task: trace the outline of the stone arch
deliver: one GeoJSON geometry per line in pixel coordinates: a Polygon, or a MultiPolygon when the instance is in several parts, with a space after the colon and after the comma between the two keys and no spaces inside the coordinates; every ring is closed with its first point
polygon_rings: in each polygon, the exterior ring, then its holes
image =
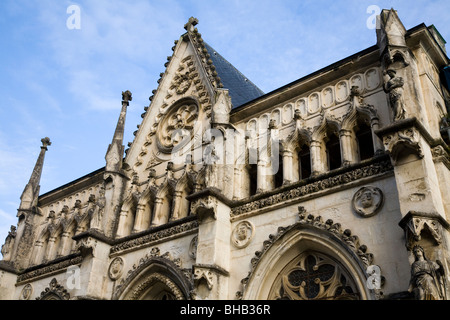
{"type": "Polygon", "coordinates": [[[357,297],[363,300],[369,300],[376,299],[378,292],[368,289],[367,282],[369,276],[366,270],[373,263],[373,255],[367,252],[367,247],[360,244],[357,236],[352,235],[350,229],[342,230],[341,225],[330,220],[323,222],[321,216],[306,215],[300,206],[300,220],[289,227],[280,227],[277,234],[269,236],[269,240],[264,241],[263,250],[255,253],[255,257],[251,261],[251,269],[247,277],[241,281],[242,290],[236,294],[237,298],[245,300],[266,300],[270,296],[278,276],[286,266],[299,257],[312,252],[327,257],[335,262],[345,273],[352,285],[357,297]]]}
{"type": "Polygon", "coordinates": [[[183,300],[190,299],[190,293],[193,287],[181,270],[174,262],[162,256],[148,256],[140,261],[139,265],[128,272],[128,277],[118,286],[113,294],[112,300],[146,300],[163,298],[165,294],[167,299],[183,300]]]}

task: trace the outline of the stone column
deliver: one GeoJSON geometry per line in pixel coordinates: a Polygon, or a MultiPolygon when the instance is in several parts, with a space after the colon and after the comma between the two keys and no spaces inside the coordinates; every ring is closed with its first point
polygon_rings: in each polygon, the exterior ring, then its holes
{"type": "Polygon", "coordinates": [[[118,228],[116,233],[116,237],[119,238],[125,236],[125,228],[126,222],[128,215],[128,210],[121,210],[118,223],[118,228]]]}
{"type": "Polygon", "coordinates": [[[133,228],[132,233],[136,233],[144,230],[145,226],[145,219],[146,221],[145,212],[145,205],[141,204],[138,204],[137,207],[136,211],[136,215],[133,228]]]}
{"type": "Polygon", "coordinates": [[[344,166],[352,164],[357,162],[356,155],[356,150],[354,144],[356,140],[354,134],[351,130],[341,129],[339,132],[341,151],[342,158],[342,162],[344,166]]]}
{"type": "Polygon", "coordinates": [[[315,140],[312,140],[310,144],[311,159],[312,171],[312,175],[317,175],[322,173],[325,172],[325,168],[326,160],[323,155],[324,153],[323,147],[323,143],[319,141],[315,140]]]}
{"type": "Polygon", "coordinates": [[[70,239],[70,233],[68,232],[63,232],[61,236],[60,248],[59,249],[57,255],[57,257],[63,256],[68,253],[67,246],[69,245],[70,239]]]}
{"type": "Polygon", "coordinates": [[[163,203],[163,199],[161,198],[156,198],[155,200],[154,209],[154,213],[151,225],[154,226],[162,225],[161,224],[161,218],[160,216],[162,208],[163,203]]]}
{"type": "Polygon", "coordinates": [[[170,221],[173,221],[179,219],[180,211],[182,196],[182,191],[174,191],[173,196],[173,212],[171,218],[170,216],[170,221]]]}
{"type": "Polygon", "coordinates": [[[384,152],[384,149],[383,144],[381,140],[375,133],[378,129],[379,131],[379,121],[378,117],[375,117],[371,119],[372,137],[373,144],[374,148],[374,153],[377,154],[384,152]]]}
{"type": "Polygon", "coordinates": [[[283,184],[285,184],[293,182],[294,178],[293,177],[293,155],[292,151],[288,150],[284,150],[282,151],[283,165],[283,184]]]}
{"type": "Polygon", "coordinates": [[[53,252],[54,254],[55,247],[54,249],[56,238],[57,237],[49,237],[47,246],[43,262],[46,262],[52,260],[54,257],[53,252]]]}
{"type": "Polygon", "coordinates": [[[196,258],[196,262],[193,267],[194,277],[194,288],[195,299],[202,300],[211,300],[230,299],[228,287],[230,264],[230,243],[231,229],[230,214],[231,210],[229,206],[219,200],[213,195],[208,195],[192,200],[192,209],[193,213],[198,215],[199,222],[198,241],[196,258]]]}

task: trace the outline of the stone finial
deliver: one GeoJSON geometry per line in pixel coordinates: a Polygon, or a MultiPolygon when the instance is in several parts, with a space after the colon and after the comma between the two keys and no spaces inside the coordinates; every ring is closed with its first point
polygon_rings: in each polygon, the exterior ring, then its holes
{"type": "Polygon", "coordinates": [[[126,92],[122,92],[122,101],[123,99],[122,103],[127,103],[128,106],[130,100],[131,102],[132,100],[132,93],[128,90],[124,91],[126,92]]]}
{"type": "Polygon", "coordinates": [[[196,26],[198,23],[198,19],[193,17],[190,17],[188,21],[185,25],[184,28],[188,31],[192,31],[192,28],[196,26]]]}
{"type": "Polygon", "coordinates": [[[42,139],[41,138],[42,145],[41,149],[42,148],[47,150],[47,147],[51,145],[51,143],[50,138],[46,137],[42,139]]]}

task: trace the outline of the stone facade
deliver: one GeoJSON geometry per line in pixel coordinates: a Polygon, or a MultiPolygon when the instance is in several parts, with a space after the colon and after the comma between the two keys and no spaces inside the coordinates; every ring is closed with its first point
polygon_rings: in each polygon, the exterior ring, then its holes
{"type": "Polygon", "coordinates": [[[448,299],[450,274],[449,224],[450,206],[449,188],[450,174],[448,124],[449,91],[439,75],[449,63],[439,32],[423,24],[406,31],[395,10],[382,10],[376,45],[265,95],[204,41],[196,26],[198,21],[192,17],[185,26],[186,31],[178,40],[146,108],[134,139],[125,151],[123,137],[127,108],[132,100],[131,91],[122,92],[122,107],[114,135],[105,155],[105,167],[45,194],[39,196],[39,181],[50,139],[44,138],[35,168],[21,198],[17,226],[13,226],[2,247],[3,259],[0,263],[0,299],[296,299],[448,299]]]}

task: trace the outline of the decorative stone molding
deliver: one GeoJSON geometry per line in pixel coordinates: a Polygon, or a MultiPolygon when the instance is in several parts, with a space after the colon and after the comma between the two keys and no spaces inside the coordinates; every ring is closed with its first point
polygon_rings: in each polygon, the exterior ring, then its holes
{"type": "Polygon", "coordinates": [[[316,181],[303,185],[281,192],[265,196],[260,199],[256,200],[240,205],[233,207],[231,213],[231,217],[237,216],[281,203],[299,198],[306,195],[310,195],[317,192],[329,189],[333,187],[341,186],[345,184],[365,178],[389,172],[393,170],[392,163],[388,160],[384,160],[362,167],[356,168],[347,172],[326,177],[321,179],[318,177],[316,181]]]}
{"type": "Polygon", "coordinates": [[[239,223],[238,223],[234,229],[231,235],[231,242],[236,248],[240,249],[244,248],[249,245],[255,234],[255,228],[254,226],[251,222],[247,221],[243,221],[239,223]]]}
{"type": "Polygon", "coordinates": [[[57,282],[56,278],[53,278],[50,283],[48,287],[42,292],[41,292],[40,296],[35,299],[37,300],[70,300],[70,295],[64,287],[57,282]]]}
{"type": "Polygon", "coordinates": [[[378,187],[366,186],[368,187],[363,187],[358,190],[354,195],[352,199],[352,207],[355,213],[364,218],[372,217],[380,210],[383,203],[384,197],[382,192],[378,187]]]}
{"type": "Polygon", "coordinates": [[[154,272],[150,274],[135,287],[131,293],[126,293],[127,299],[137,299],[142,294],[143,290],[149,288],[149,286],[157,280],[168,286],[171,291],[176,297],[176,299],[184,299],[185,296],[188,297],[192,286],[192,273],[190,269],[183,269],[182,267],[180,258],[173,258],[171,254],[167,252],[162,255],[158,247],[154,247],[143,257],[136,263],[132,267],[122,279],[113,294],[113,299],[119,299],[121,295],[134,280],[152,264],[164,265],[163,269],[176,274],[186,292],[183,294],[179,287],[180,283],[177,285],[174,280],[159,272],[154,272]]]}
{"type": "MultiPolygon", "coordinates": [[[[148,231],[148,233],[137,238],[134,238],[130,240],[126,240],[127,238],[122,242],[111,247],[110,254],[114,254],[131,249],[136,249],[167,238],[183,234],[194,230],[198,228],[198,220],[194,220],[179,224],[173,225],[175,223],[169,223],[161,227],[156,227],[148,231]]],[[[191,216],[187,218],[192,219],[191,216]]]]}
{"type": "Polygon", "coordinates": [[[202,220],[207,217],[211,217],[216,220],[217,204],[217,199],[214,198],[216,197],[210,196],[206,196],[208,197],[203,197],[192,201],[191,205],[191,209],[192,213],[197,215],[198,216],[200,220],[202,220]]]}
{"type": "Polygon", "coordinates": [[[386,149],[391,155],[394,162],[398,162],[397,161],[400,155],[404,153],[405,147],[420,158],[423,158],[423,153],[419,143],[420,134],[416,128],[411,127],[406,129],[405,129],[394,132],[383,137],[383,143],[386,149]]]}
{"type": "Polygon", "coordinates": [[[186,300],[182,292],[174,282],[168,277],[158,273],[154,273],[149,276],[142,281],[138,286],[131,294],[126,300],[138,300],[141,296],[150,286],[156,282],[160,282],[167,286],[172,294],[174,295],[176,300],[186,300]]]}
{"type": "Polygon", "coordinates": [[[422,233],[427,230],[429,234],[434,240],[436,245],[440,245],[443,241],[442,231],[450,228],[450,224],[441,216],[437,213],[431,214],[420,212],[410,211],[399,223],[400,227],[404,229],[405,233],[406,243],[407,248],[410,250],[417,244],[421,241],[422,237],[422,233]]]}
{"type": "Polygon", "coordinates": [[[81,255],[75,256],[72,255],[68,260],[66,256],[63,261],[58,261],[58,259],[54,260],[51,264],[46,264],[30,268],[24,271],[24,273],[19,274],[17,279],[17,283],[21,283],[33,279],[38,278],[52,274],[62,272],[70,266],[82,264],[83,258],[81,255]]]}
{"type": "Polygon", "coordinates": [[[352,234],[351,230],[347,229],[343,230],[340,223],[334,223],[334,221],[330,219],[324,222],[321,216],[315,216],[311,214],[307,214],[304,207],[299,207],[299,221],[287,227],[279,227],[276,234],[270,234],[268,240],[264,241],[262,250],[255,252],[255,256],[251,260],[251,268],[247,277],[241,280],[243,290],[236,293],[236,298],[241,299],[249,281],[261,260],[265,254],[272,246],[283,238],[283,236],[291,230],[305,228],[310,228],[319,230],[321,232],[325,231],[330,236],[341,242],[343,246],[347,247],[353,254],[355,258],[359,260],[360,264],[366,268],[373,264],[374,257],[373,254],[367,251],[367,246],[360,244],[358,236],[352,234]]]}
{"type": "Polygon", "coordinates": [[[125,263],[122,257],[116,257],[111,263],[108,270],[108,274],[111,280],[115,281],[116,280],[120,278],[123,272],[125,263]]]}

